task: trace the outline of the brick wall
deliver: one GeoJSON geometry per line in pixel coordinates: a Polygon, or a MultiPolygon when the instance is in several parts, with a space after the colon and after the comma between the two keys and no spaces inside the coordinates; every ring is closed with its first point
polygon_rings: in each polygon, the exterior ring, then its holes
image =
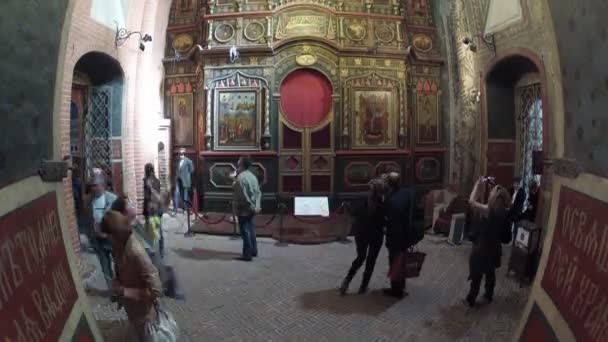
{"type": "MultiPolygon", "coordinates": [[[[124,81],[122,127],[123,187],[126,194],[135,199],[139,210],[142,196],[141,184],[144,164],[154,160],[155,148],[151,148],[147,140],[156,141],[155,135],[156,129],[146,136],[140,129],[140,125],[154,126],[154,120],[161,110],[159,101],[150,101],[150,97],[161,97],[158,91],[163,75],[161,60],[153,61],[159,50],[164,52],[165,32],[169,13],[170,1],[142,0],[130,0],[127,22],[127,30],[149,32],[155,35],[152,42],[146,44],[146,52],[139,51],[138,35],[134,35],[120,47],[115,47],[115,30],[107,27],[93,20],[90,15],[91,0],[76,1],[69,30],[64,72],[63,93],[61,105],[61,155],[70,155],[70,102],[74,67],[80,58],[90,52],[101,52],[115,59],[123,69],[124,81]],[[148,84],[158,79],[159,85],[148,84]],[[138,77],[143,74],[152,75],[147,77],[138,77]]],[[[76,255],[80,250],[80,246],[72,193],[71,178],[67,178],[63,183],[69,228],[72,235],[72,244],[76,255]]]]}

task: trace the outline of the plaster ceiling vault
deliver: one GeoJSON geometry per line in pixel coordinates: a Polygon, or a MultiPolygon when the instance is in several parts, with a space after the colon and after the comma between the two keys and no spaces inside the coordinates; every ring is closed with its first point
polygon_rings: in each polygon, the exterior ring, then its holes
{"type": "Polygon", "coordinates": [[[481,2],[483,6],[487,6],[487,16],[485,21],[484,34],[491,34],[505,29],[510,26],[515,24],[523,19],[523,13],[521,4],[521,0],[485,0],[481,2]],[[489,3],[483,3],[484,1],[489,3]]]}

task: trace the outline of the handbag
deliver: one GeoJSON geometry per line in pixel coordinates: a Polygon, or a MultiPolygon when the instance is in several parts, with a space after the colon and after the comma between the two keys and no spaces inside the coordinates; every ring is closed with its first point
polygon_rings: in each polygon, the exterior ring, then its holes
{"type": "Polygon", "coordinates": [[[177,323],[173,317],[170,313],[164,310],[157,306],[157,320],[149,328],[148,334],[153,342],[176,342],[178,339],[178,327],[177,323]]]}
{"type": "Polygon", "coordinates": [[[419,277],[426,255],[425,253],[411,249],[405,253],[404,262],[404,268],[405,278],[412,278],[419,277]]]}
{"type": "Polygon", "coordinates": [[[392,282],[402,281],[407,278],[412,278],[419,277],[427,253],[424,253],[410,248],[410,249],[398,255],[390,266],[388,276],[392,282]]]}

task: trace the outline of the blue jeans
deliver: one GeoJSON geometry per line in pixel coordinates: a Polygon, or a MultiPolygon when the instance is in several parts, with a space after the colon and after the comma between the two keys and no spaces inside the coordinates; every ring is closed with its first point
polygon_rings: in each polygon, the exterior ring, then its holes
{"type": "Polygon", "coordinates": [[[247,216],[238,216],[239,227],[243,241],[242,257],[248,259],[256,257],[258,253],[257,249],[257,245],[255,229],[255,225],[253,221],[254,215],[247,216]]]}
{"type": "Polygon", "coordinates": [[[110,285],[113,278],[112,261],[111,253],[112,251],[111,243],[108,240],[94,239],[90,242],[97,256],[98,256],[101,268],[105,279],[110,285]]]}

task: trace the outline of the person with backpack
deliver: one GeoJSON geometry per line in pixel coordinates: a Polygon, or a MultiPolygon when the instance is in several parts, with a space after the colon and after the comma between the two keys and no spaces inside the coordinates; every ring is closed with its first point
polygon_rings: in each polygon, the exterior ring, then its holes
{"type": "MultiPolygon", "coordinates": [[[[389,194],[386,201],[386,215],[387,219],[386,238],[386,244],[389,254],[389,266],[396,267],[398,259],[403,257],[403,254],[407,252],[408,248],[414,245],[421,240],[418,232],[411,227],[412,199],[412,193],[410,189],[401,186],[401,181],[399,173],[395,172],[391,172],[388,176],[388,182],[389,194]]],[[[384,295],[399,298],[409,295],[405,290],[405,276],[398,279],[391,278],[391,287],[383,291],[384,295]]]]}
{"type": "Polygon", "coordinates": [[[489,194],[487,204],[482,203],[482,192],[488,180],[482,177],[475,185],[469,199],[472,210],[480,214],[481,218],[472,235],[473,246],[469,261],[470,274],[469,272],[470,289],[465,301],[469,307],[474,307],[480,289],[481,281],[485,276],[485,291],[484,298],[488,303],[492,301],[496,280],[495,271],[500,265],[502,250],[501,243],[509,243],[511,239],[511,234],[508,216],[509,212],[510,196],[506,189],[499,185],[494,185],[489,194]]]}
{"type": "Polygon", "coordinates": [[[383,242],[384,236],[385,219],[384,200],[386,185],[385,181],[379,177],[369,182],[370,189],[368,196],[354,212],[355,218],[353,224],[353,228],[355,236],[356,250],[357,255],[340,287],[340,292],[343,296],[347,291],[349,285],[359,268],[365,263],[365,268],[361,284],[359,290],[359,294],[363,294],[367,291],[369,282],[373,273],[374,267],[383,242]]]}

